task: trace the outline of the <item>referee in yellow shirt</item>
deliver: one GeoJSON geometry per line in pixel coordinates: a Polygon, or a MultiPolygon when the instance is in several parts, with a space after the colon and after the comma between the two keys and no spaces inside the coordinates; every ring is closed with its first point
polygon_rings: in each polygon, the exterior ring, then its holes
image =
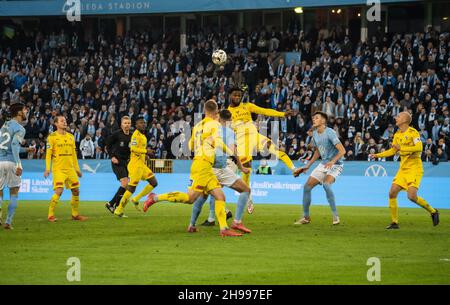
{"type": "Polygon", "coordinates": [[[409,112],[400,112],[396,118],[396,124],[399,129],[395,134],[393,139],[392,148],[384,152],[376,154],[369,155],[370,158],[380,158],[389,157],[399,153],[401,158],[400,167],[393,181],[389,194],[389,205],[391,213],[391,224],[385,229],[399,229],[398,210],[397,196],[399,192],[403,190],[407,191],[408,199],[425,209],[431,214],[432,221],[434,226],[439,225],[439,215],[438,211],[428,204],[423,198],[418,196],[417,194],[423,174],[423,167],[421,158],[421,154],[423,150],[423,145],[420,139],[420,136],[417,130],[410,126],[412,118],[409,112]]]}

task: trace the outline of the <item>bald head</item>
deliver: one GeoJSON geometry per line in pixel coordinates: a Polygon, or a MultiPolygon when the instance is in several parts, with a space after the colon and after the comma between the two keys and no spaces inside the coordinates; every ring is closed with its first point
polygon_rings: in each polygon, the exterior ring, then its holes
{"type": "Polygon", "coordinates": [[[406,111],[403,112],[399,113],[397,117],[396,118],[396,124],[399,128],[400,127],[404,125],[410,126],[408,125],[410,125],[412,121],[412,117],[410,113],[406,111]]]}

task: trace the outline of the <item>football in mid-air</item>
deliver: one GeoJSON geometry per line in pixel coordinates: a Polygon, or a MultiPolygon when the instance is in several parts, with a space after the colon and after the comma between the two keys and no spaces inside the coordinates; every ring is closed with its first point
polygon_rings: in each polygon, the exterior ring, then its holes
{"type": "Polygon", "coordinates": [[[227,60],[227,55],[225,51],[220,49],[216,50],[215,50],[212,55],[212,61],[215,65],[219,65],[220,66],[225,65],[225,64],[227,60]]]}

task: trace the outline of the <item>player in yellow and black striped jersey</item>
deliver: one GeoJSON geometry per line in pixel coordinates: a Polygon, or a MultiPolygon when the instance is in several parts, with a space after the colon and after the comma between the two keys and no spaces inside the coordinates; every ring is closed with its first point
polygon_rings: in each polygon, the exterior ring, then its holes
{"type": "Polygon", "coordinates": [[[391,213],[391,223],[386,229],[398,229],[398,210],[397,197],[399,192],[403,190],[407,192],[408,198],[415,203],[427,210],[431,215],[434,227],[439,224],[439,215],[438,211],[428,204],[423,198],[418,196],[417,194],[423,174],[423,169],[421,157],[423,149],[423,145],[421,141],[419,132],[414,128],[409,126],[412,120],[412,118],[409,112],[401,112],[396,118],[396,124],[399,129],[395,134],[393,139],[392,148],[384,152],[370,155],[370,158],[382,158],[392,156],[398,153],[401,159],[400,163],[400,167],[393,181],[389,194],[389,205],[391,213]]]}
{"type": "Polygon", "coordinates": [[[81,216],[78,211],[79,201],[79,179],[82,175],[78,163],[74,136],[66,131],[67,127],[67,123],[64,116],[56,116],[55,121],[56,131],[50,134],[47,139],[46,152],[46,169],[43,176],[47,178],[50,174],[50,167],[53,173],[53,183],[54,193],[51,199],[48,212],[48,219],[51,223],[56,221],[55,214],[55,208],[62,194],[64,187],[71,190],[72,194],[71,202],[72,206],[72,219],[83,221],[88,217],[81,216]]]}

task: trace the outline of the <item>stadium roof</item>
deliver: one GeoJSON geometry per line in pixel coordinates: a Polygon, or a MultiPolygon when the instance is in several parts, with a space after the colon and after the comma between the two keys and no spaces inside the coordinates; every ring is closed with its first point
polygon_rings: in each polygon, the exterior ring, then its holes
{"type": "MultiPolygon", "coordinates": [[[[67,7],[73,7],[65,4],[81,1],[81,15],[99,15],[132,14],[167,13],[189,13],[196,12],[245,10],[266,9],[281,9],[299,7],[341,6],[350,5],[365,5],[367,1],[361,0],[194,0],[190,1],[184,0],[168,0],[164,1],[156,0],[49,0],[22,0],[16,1],[6,0],[0,0],[0,16],[6,17],[23,16],[62,16],[66,14],[67,7]]],[[[381,4],[392,3],[418,2],[421,0],[381,0],[381,4]]]]}

